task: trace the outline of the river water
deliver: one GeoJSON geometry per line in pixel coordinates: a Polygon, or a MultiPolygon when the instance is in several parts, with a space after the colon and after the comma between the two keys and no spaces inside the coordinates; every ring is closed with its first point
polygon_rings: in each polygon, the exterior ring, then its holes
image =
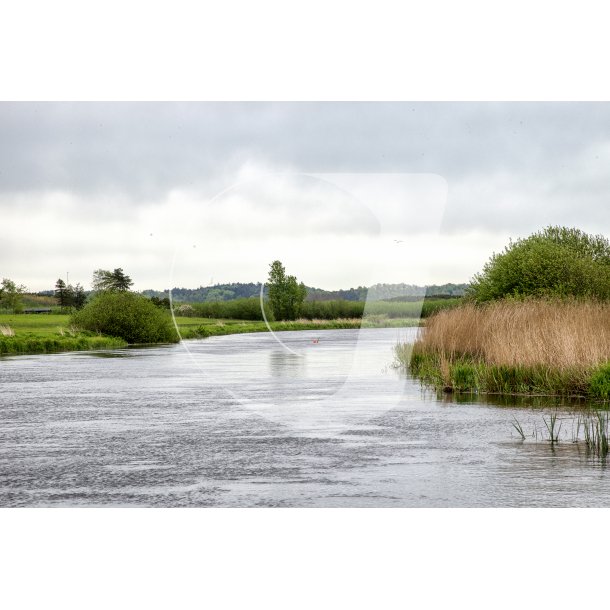
{"type": "Polygon", "coordinates": [[[0,358],[0,506],[206,506],[389,507],[610,506],[610,475],[604,461],[586,454],[581,445],[572,443],[574,405],[540,404],[532,399],[516,404],[492,404],[467,398],[440,397],[392,366],[395,341],[413,339],[415,328],[282,332],[276,337],[266,333],[225,336],[161,347],[0,358]],[[561,442],[553,446],[543,440],[544,418],[557,409],[562,423],[561,442]],[[529,437],[522,443],[510,423],[517,418],[529,437]]]}

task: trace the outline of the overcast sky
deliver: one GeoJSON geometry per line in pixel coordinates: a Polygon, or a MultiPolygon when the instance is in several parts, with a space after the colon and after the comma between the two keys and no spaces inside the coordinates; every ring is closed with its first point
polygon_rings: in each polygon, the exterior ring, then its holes
{"type": "Polygon", "coordinates": [[[33,290],[51,289],[59,276],[89,287],[93,269],[122,267],[136,282],[136,289],[205,285],[220,282],[265,280],[270,261],[277,257],[306,284],[332,289],[383,282],[436,283],[469,281],[493,252],[502,249],[510,237],[524,236],[549,224],[563,224],[610,236],[610,104],[537,103],[131,103],[1,103],[0,110],[0,277],[9,277],[33,290]]]}

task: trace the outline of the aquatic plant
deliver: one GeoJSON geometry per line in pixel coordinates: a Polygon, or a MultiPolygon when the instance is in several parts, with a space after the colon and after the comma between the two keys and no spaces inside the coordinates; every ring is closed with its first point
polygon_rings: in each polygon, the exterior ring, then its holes
{"type": "Polygon", "coordinates": [[[519,422],[514,416],[513,419],[512,425],[520,436],[523,441],[526,437],[522,426],[519,422]]]}
{"type": "Polygon", "coordinates": [[[610,400],[610,362],[596,369],[591,377],[590,386],[590,392],[592,396],[604,400],[610,400]]]}
{"type": "Polygon", "coordinates": [[[424,381],[456,391],[473,391],[489,393],[588,395],[602,399],[610,399],[610,344],[610,304],[594,301],[559,300],[536,300],[520,301],[508,300],[482,305],[467,304],[450,310],[441,311],[427,320],[426,326],[421,328],[408,359],[398,349],[396,356],[402,365],[407,366],[424,381]]]}
{"type": "Polygon", "coordinates": [[[555,443],[559,442],[559,434],[562,425],[561,421],[557,427],[557,412],[551,414],[548,422],[545,417],[543,419],[549,434],[549,439],[551,443],[555,443]]]}

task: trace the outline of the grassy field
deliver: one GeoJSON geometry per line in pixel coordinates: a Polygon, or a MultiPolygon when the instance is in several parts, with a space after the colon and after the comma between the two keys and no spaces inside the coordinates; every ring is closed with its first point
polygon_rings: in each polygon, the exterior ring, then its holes
{"type": "Polygon", "coordinates": [[[70,327],[69,322],[70,316],[57,314],[0,314],[0,355],[15,354],[54,353],[64,351],[70,351],[119,348],[128,345],[123,339],[95,335],[94,333],[80,332],[70,327]]]}
{"type": "MultiPolygon", "coordinates": [[[[125,341],[111,337],[101,337],[89,332],[80,332],[70,326],[70,316],[62,314],[0,314],[0,354],[49,353],[63,351],[118,348],[127,346],[125,341]]],[[[257,321],[195,317],[175,317],[183,339],[205,338],[211,336],[253,332],[267,332],[267,327],[263,321],[257,321]]],[[[413,326],[419,322],[411,318],[400,319],[381,316],[371,316],[364,319],[356,318],[348,318],[332,320],[311,320],[303,319],[292,322],[270,322],[273,331],[298,330],[315,330],[349,328],[375,328],[413,326]]]]}
{"type": "Polygon", "coordinates": [[[30,333],[39,336],[51,336],[68,330],[69,324],[69,315],[53,314],[0,314],[0,326],[8,326],[13,330],[16,336],[20,336],[30,333]]]}
{"type": "Polygon", "coordinates": [[[525,301],[499,301],[483,306],[465,305],[455,309],[443,311],[430,318],[413,346],[397,345],[397,359],[425,382],[445,391],[477,393],[575,395],[610,400],[610,305],[598,302],[529,300],[525,301]]]}

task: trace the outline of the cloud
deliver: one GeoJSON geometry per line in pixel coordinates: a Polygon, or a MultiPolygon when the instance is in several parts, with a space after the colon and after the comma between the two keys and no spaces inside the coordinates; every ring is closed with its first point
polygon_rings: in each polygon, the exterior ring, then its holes
{"type": "MultiPolygon", "coordinates": [[[[608,206],[610,190],[610,105],[597,103],[340,103],[0,103],[0,222],[4,231],[0,247],[0,274],[12,276],[36,289],[43,288],[68,266],[86,283],[93,268],[123,266],[145,285],[164,285],[173,246],[177,241],[201,252],[202,243],[213,244],[225,258],[210,264],[222,270],[214,278],[249,280],[255,271],[255,251],[266,257],[273,238],[286,238],[281,256],[291,257],[309,239],[311,267],[307,270],[305,253],[292,262],[312,276],[311,283],[365,283],[356,272],[337,271],[334,281],[331,266],[322,262],[338,239],[365,248],[372,237],[388,231],[384,223],[418,243],[433,239],[438,255],[431,254],[437,281],[460,281],[476,272],[492,248],[499,251],[509,238],[528,234],[548,224],[569,224],[593,233],[610,233],[608,206]],[[378,184],[359,206],[350,193],[298,174],[426,174],[446,181],[447,203],[441,231],[430,232],[429,205],[423,194],[419,209],[383,221],[373,209],[384,202],[400,210],[393,193],[378,184]],[[231,244],[239,253],[234,262],[224,244],[231,244]],[[311,251],[311,242],[326,250],[311,251]]],[[[208,271],[199,275],[196,264],[185,266],[181,280],[185,286],[208,281],[208,271]]],[[[393,265],[387,266],[387,281],[418,281],[393,265]]]]}

